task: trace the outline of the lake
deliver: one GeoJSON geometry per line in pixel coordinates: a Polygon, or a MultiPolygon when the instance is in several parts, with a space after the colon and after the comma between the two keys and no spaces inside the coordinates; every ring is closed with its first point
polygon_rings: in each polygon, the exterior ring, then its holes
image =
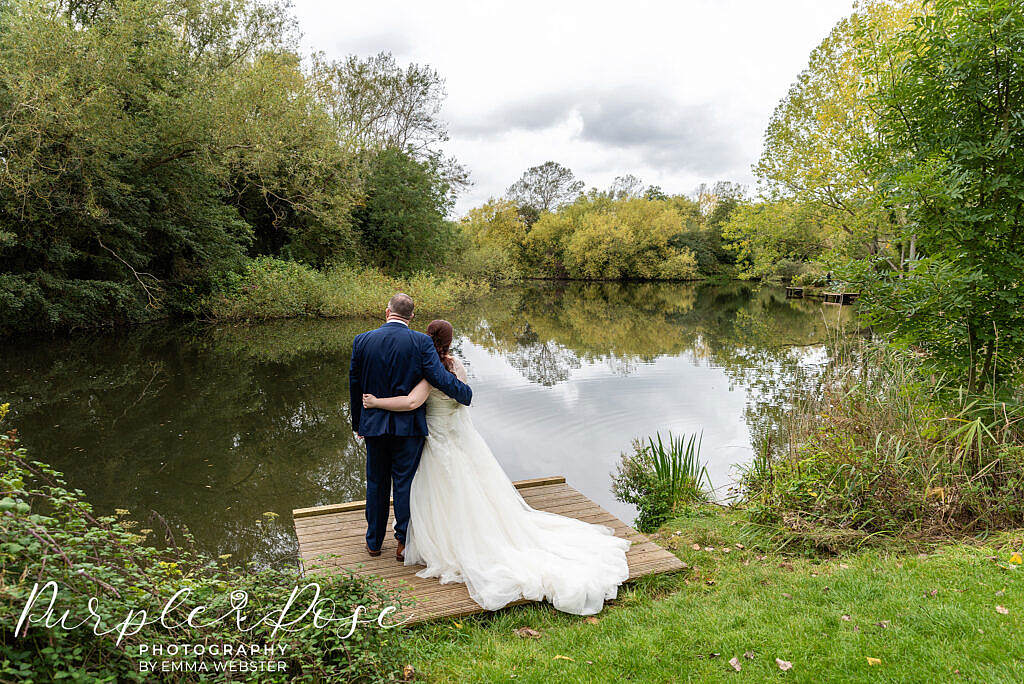
{"type": "MultiPolygon", "coordinates": [[[[349,428],[347,378],[352,337],[379,322],[364,320],[294,320],[254,326],[152,325],[119,334],[91,334],[66,340],[7,342],[0,365],[0,403],[12,403],[7,423],[17,428],[32,458],[50,462],[104,514],[123,509],[158,536],[188,527],[202,548],[240,560],[274,562],[296,554],[291,509],[364,498],[364,454],[349,428]]],[[[631,522],[636,512],[610,495],[611,473],[634,440],[661,432],[703,433],[703,452],[718,498],[726,498],[737,471],[785,408],[785,396],[824,360],[827,332],[850,316],[850,309],[785,298],[783,289],[736,283],[725,285],[589,283],[533,283],[500,289],[449,318],[457,330],[456,353],[466,362],[474,395],[471,417],[512,479],[564,474],[570,484],[624,520],[631,522]]],[[[430,320],[424,312],[412,326],[422,331],[430,320]]]]}

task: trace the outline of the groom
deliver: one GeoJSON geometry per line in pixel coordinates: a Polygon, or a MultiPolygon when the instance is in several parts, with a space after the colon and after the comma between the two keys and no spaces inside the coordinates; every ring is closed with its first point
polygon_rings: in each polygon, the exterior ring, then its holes
{"type": "Polygon", "coordinates": [[[410,487],[422,453],[427,430],[424,405],[411,412],[392,412],[382,409],[363,409],[362,394],[368,393],[381,397],[405,396],[423,379],[457,401],[469,406],[473,391],[443,367],[430,336],[410,330],[409,323],[413,316],[414,302],[407,294],[398,293],[391,298],[385,311],[386,322],[381,327],[358,335],[354,340],[350,370],[350,394],[352,425],[357,437],[365,438],[367,455],[366,516],[367,523],[366,544],[369,555],[375,557],[380,555],[389,515],[389,496],[394,485],[395,536],[398,541],[397,560],[404,563],[405,540],[410,516],[410,487]]]}

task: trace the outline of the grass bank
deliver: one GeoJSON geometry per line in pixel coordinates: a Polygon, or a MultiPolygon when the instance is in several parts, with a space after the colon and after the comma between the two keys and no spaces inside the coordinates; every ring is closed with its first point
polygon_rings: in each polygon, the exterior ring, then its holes
{"type": "Polygon", "coordinates": [[[298,263],[266,258],[250,261],[241,272],[224,276],[213,294],[204,301],[201,308],[205,316],[217,321],[256,321],[307,316],[336,317],[381,314],[387,301],[395,292],[405,291],[415,299],[418,311],[426,315],[441,315],[455,310],[462,304],[485,295],[491,288],[487,282],[454,275],[417,274],[405,278],[389,276],[376,269],[339,266],[320,271],[298,263]]]}
{"type": "Polygon", "coordinates": [[[439,622],[412,630],[408,642],[416,672],[429,681],[607,682],[730,681],[960,681],[1013,682],[1024,680],[1024,663],[1016,657],[1023,634],[1024,590],[1020,566],[1011,561],[1024,542],[1021,532],[999,534],[985,542],[865,550],[825,558],[785,554],[759,547],[748,537],[740,512],[713,510],[706,515],[674,519],[661,528],[654,539],[674,551],[689,567],[678,575],[649,577],[622,590],[618,599],[594,620],[561,614],[544,605],[515,608],[494,615],[439,622]],[[516,631],[524,626],[537,631],[540,638],[518,637],[516,631]],[[788,671],[781,670],[776,658],[793,665],[788,671]],[[739,673],[729,662],[736,657],[739,673]]]}

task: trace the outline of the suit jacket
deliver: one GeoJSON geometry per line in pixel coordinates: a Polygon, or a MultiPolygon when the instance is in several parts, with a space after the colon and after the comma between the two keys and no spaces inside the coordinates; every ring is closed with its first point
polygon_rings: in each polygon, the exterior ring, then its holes
{"type": "Polygon", "coordinates": [[[427,430],[424,405],[411,412],[392,412],[382,409],[363,409],[362,404],[362,393],[369,393],[382,398],[406,395],[424,378],[433,386],[460,403],[469,406],[473,390],[444,368],[429,336],[412,330],[402,323],[389,322],[376,329],[358,335],[354,338],[350,370],[350,390],[352,429],[362,436],[394,435],[399,436],[426,436],[427,430]]]}

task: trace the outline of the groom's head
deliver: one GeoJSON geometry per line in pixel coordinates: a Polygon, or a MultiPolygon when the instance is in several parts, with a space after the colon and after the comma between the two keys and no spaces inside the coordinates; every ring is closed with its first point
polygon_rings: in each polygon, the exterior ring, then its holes
{"type": "Polygon", "coordinates": [[[385,313],[387,319],[396,318],[408,322],[413,318],[414,303],[411,297],[404,293],[397,293],[390,299],[385,313]]]}

